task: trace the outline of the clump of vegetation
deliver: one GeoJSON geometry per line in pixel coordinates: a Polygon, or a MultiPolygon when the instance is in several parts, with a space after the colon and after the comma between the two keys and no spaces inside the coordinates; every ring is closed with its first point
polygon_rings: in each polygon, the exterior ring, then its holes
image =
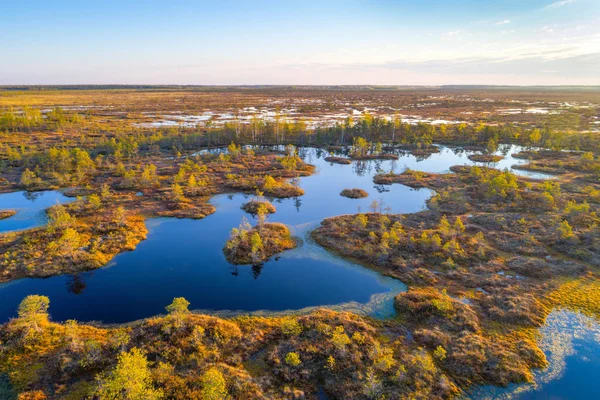
{"type": "Polygon", "coordinates": [[[496,163],[504,159],[504,157],[499,155],[487,154],[473,154],[468,156],[468,157],[471,161],[489,163],[496,163]]]}
{"type": "Polygon", "coordinates": [[[267,175],[263,177],[253,176],[244,179],[232,174],[231,174],[226,177],[229,186],[238,190],[249,192],[253,192],[259,190],[266,195],[279,198],[300,196],[304,194],[304,191],[294,183],[290,183],[283,180],[276,180],[272,175],[267,175]]]}
{"type": "Polygon", "coordinates": [[[153,387],[153,380],[148,361],[145,355],[139,349],[134,347],[128,352],[123,352],[119,355],[117,364],[112,372],[104,376],[100,374],[97,378],[98,384],[95,394],[100,399],[117,399],[115,398],[157,400],[163,398],[163,392],[153,387]]]}
{"type": "Polygon", "coordinates": [[[325,156],[324,160],[329,162],[337,164],[348,165],[352,163],[352,160],[344,157],[340,157],[331,155],[326,157],[325,156]]]}
{"type": "Polygon", "coordinates": [[[95,215],[93,203],[82,204],[76,202],[65,206],[59,205],[49,209],[49,226],[4,235],[0,235],[0,249],[4,255],[0,261],[0,282],[23,277],[40,277],[69,272],[73,273],[96,268],[104,265],[120,252],[134,249],[138,243],[146,238],[147,230],[142,217],[129,215],[123,207],[116,208],[105,214],[95,215]]]}
{"type": "Polygon", "coordinates": [[[439,224],[428,229],[420,226],[417,217],[413,219],[382,215],[378,212],[353,216],[343,216],[326,219],[319,228],[311,234],[320,244],[357,258],[364,259],[373,264],[389,269],[389,273],[400,278],[405,270],[399,267],[414,264],[428,264],[444,266],[451,269],[459,269],[461,265],[484,262],[490,259],[494,253],[481,234],[467,234],[461,218],[457,217],[452,223],[444,216],[439,220],[439,224]]]}
{"type": "Polygon", "coordinates": [[[595,318],[600,318],[600,283],[596,276],[591,274],[580,278],[572,280],[566,280],[556,288],[549,292],[546,299],[549,305],[564,308],[568,308],[576,311],[580,311],[595,318]]]}
{"type": "Polygon", "coordinates": [[[0,210],[0,220],[6,219],[16,215],[16,211],[14,210],[0,210]]]}
{"type": "Polygon", "coordinates": [[[291,236],[289,230],[284,224],[276,223],[266,223],[262,220],[254,227],[250,226],[247,220],[243,219],[239,227],[232,229],[230,236],[223,250],[228,261],[235,264],[260,264],[274,255],[283,251],[297,247],[296,241],[291,236]]]}
{"type": "Polygon", "coordinates": [[[257,196],[247,203],[243,204],[241,208],[249,214],[258,215],[260,219],[264,219],[264,215],[275,213],[277,208],[269,201],[264,198],[262,192],[257,191],[257,196]]]}
{"type": "Polygon", "coordinates": [[[270,202],[266,200],[262,201],[258,200],[253,200],[246,203],[241,208],[248,213],[256,215],[263,214],[268,214],[275,213],[276,209],[274,205],[270,202]]]}
{"type": "Polygon", "coordinates": [[[396,174],[392,172],[383,174],[377,174],[373,179],[374,183],[379,184],[388,184],[399,183],[415,188],[420,188],[426,186],[426,181],[435,175],[419,171],[414,170],[407,168],[400,174],[396,174]]]}
{"type": "Polygon", "coordinates": [[[339,194],[342,196],[354,199],[363,198],[369,197],[368,196],[368,192],[365,191],[361,189],[355,188],[353,189],[345,189],[339,194]]]}

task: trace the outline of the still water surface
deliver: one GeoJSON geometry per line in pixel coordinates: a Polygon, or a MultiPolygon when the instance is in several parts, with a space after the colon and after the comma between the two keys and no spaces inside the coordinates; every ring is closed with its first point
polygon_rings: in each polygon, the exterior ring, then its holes
{"type": "Polygon", "coordinates": [[[600,392],[600,381],[597,377],[600,366],[600,325],[597,320],[577,312],[557,309],[550,313],[544,326],[539,331],[541,337],[539,343],[540,347],[545,354],[549,363],[547,368],[534,371],[534,382],[530,384],[514,384],[504,388],[487,386],[477,388],[468,395],[467,399],[490,400],[521,399],[526,400],[558,400],[581,399],[598,399],[600,392]]]}

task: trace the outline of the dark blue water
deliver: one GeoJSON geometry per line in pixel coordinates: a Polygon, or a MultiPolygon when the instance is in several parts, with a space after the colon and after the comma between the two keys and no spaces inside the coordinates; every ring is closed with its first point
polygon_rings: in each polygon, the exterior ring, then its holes
{"type": "MultiPolygon", "coordinates": [[[[232,228],[238,226],[245,213],[239,207],[251,198],[242,194],[216,196],[211,200],[217,209],[216,213],[201,220],[153,219],[146,221],[150,231],[147,239],[139,244],[135,251],[119,254],[107,267],[74,276],[66,275],[43,279],[24,279],[0,285],[0,322],[13,316],[20,301],[29,294],[47,295],[50,299],[50,312],[54,320],[72,319],[110,323],[126,322],[162,313],[174,297],[183,296],[191,302],[190,308],[199,310],[280,311],[327,305],[341,305],[382,317],[393,313],[392,296],[405,288],[400,282],[336,257],[313,243],[308,235],[325,217],[369,211],[372,200],[378,200],[393,213],[411,213],[423,209],[432,192],[425,189],[415,190],[402,185],[381,186],[373,184],[372,179],[376,173],[392,170],[399,172],[405,167],[432,172],[442,172],[457,164],[474,164],[467,159],[468,153],[453,152],[447,148],[423,161],[407,154],[397,161],[378,161],[356,162],[351,165],[330,164],[322,159],[329,154],[321,150],[304,148],[299,153],[306,161],[318,167],[316,175],[300,179],[300,185],[307,193],[299,198],[273,200],[277,210],[268,220],[285,223],[302,242],[298,248],[284,253],[259,267],[230,265],[224,258],[222,249],[232,228]],[[369,198],[356,200],[338,196],[343,188],[360,188],[369,192],[369,198]]],[[[21,194],[0,195],[0,202],[7,208],[19,207],[21,194]]]]}
{"type": "Polygon", "coordinates": [[[600,370],[600,342],[591,338],[574,338],[572,343],[573,349],[573,354],[565,357],[563,374],[556,379],[544,384],[540,385],[538,389],[526,392],[517,397],[520,399],[527,400],[541,400],[552,399],[556,400],[579,399],[596,399],[600,397],[600,379],[598,379],[598,373],[600,370]]]}
{"type": "Polygon", "coordinates": [[[45,224],[47,220],[45,209],[57,204],[73,201],[75,199],[66,197],[62,193],[55,191],[46,191],[42,192],[13,192],[0,195],[0,210],[14,210],[18,214],[6,219],[0,220],[0,232],[8,232],[34,228],[45,224]]]}
{"type": "Polygon", "coordinates": [[[336,304],[352,300],[367,303],[372,294],[386,291],[390,289],[377,274],[330,257],[324,253],[299,255],[292,252],[279,260],[268,262],[260,268],[248,266],[233,267],[224,260],[221,249],[228,234],[226,226],[216,228],[215,224],[224,223],[238,224],[237,218],[217,218],[215,214],[211,221],[209,216],[204,222],[191,220],[151,220],[151,235],[133,252],[122,254],[115,259],[112,266],[73,277],[63,276],[40,280],[25,280],[16,282],[0,291],[0,301],[3,306],[8,302],[18,303],[19,299],[30,292],[48,295],[51,300],[50,312],[54,319],[100,320],[107,322],[121,322],[134,320],[163,312],[165,305],[170,303],[175,296],[183,296],[191,302],[193,308],[216,310],[277,310],[296,309],[314,305],[336,304]]]}
{"type": "Polygon", "coordinates": [[[555,310],[549,314],[546,323],[540,330],[540,347],[544,352],[550,365],[542,370],[534,371],[534,384],[511,385],[507,388],[491,387],[481,387],[471,393],[469,398],[476,399],[562,400],[579,399],[596,399],[600,397],[600,381],[597,377],[600,366],[600,325],[597,320],[575,312],[564,310],[555,310]]]}

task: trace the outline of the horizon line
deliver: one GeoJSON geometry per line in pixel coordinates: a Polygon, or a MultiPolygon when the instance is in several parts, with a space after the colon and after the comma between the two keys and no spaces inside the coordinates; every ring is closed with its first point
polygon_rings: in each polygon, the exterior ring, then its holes
{"type": "Polygon", "coordinates": [[[58,88],[62,87],[66,88],[71,87],[152,87],[156,88],[165,87],[188,87],[211,88],[257,88],[261,87],[282,88],[303,88],[307,87],[312,88],[367,88],[371,87],[378,88],[421,88],[476,87],[505,88],[535,88],[539,87],[544,88],[600,88],[600,84],[533,84],[529,85],[525,84],[447,84],[435,85],[417,84],[413,85],[407,84],[168,84],[150,84],[140,83],[136,84],[106,83],[105,84],[91,83],[47,84],[42,83],[36,84],[0,84],[1,89],[21,87],[31,88],[38,87],[51,87],[58,88]]]}

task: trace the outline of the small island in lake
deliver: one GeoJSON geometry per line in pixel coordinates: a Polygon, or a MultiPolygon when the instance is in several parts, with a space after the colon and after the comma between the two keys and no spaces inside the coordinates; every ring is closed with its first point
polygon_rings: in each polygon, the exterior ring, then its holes
{"type": "Polygon", "coordinates": [[[368,197],[368,192],[365,191],[361,189],[355,188],[353,189],[345,189],[341,191],[340,195],[349,198],[355,199],[364,198],[368,197]]]}
{"type": "Polygon", "coordinates": [[[271,214],[276,212],[276,207],[272,203],[267,200],[260,200],[254,199],[244,204],[241,208],[248,213],[253,215],[260,214],[271,214]]]}
{"type": "Polygon", "coordinates": [[[490,154],[473,154],[468,156],[469,160],[477,162],[498,162],[505,158],[502,156],[490,154]]]}
{"type": "Polygon", "coordinates": [[[352,160],[344,157],[330,156],[326,157],[325,156],[325,161],[327,161],[333,163],[345,165],[348,165],[352,163],[352,160]]]}
{"type": "Polygon", "coordinates": [[[15,210],[0,210],[0,220],[3,220],[11,217],[17,214],[15,210]]]}
{"type": "Polygon", "coordinates": [[[289,229],[284,224],[278,223],[265,223],[261,220],[255,227],[251,227],[247,221],[243,219],[239,227],[231,230],[230,236],[223,250],[228,261],[234,264],[259,264],[267,260],[274,255],[297,246],[296,242],[291,236],[289,229]]]}

